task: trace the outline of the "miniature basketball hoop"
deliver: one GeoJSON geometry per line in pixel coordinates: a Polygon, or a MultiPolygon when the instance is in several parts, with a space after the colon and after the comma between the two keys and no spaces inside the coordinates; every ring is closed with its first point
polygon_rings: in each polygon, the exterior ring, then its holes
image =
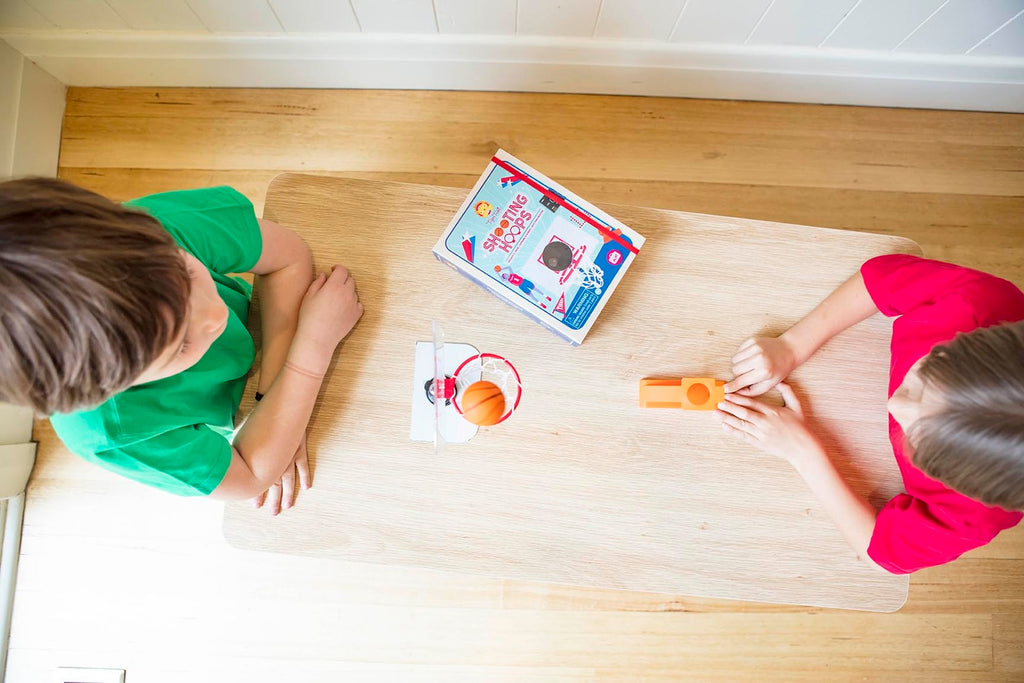
{"type": "Polygon", "coordinates": [[[522,386],[519,374],[511,362],[499,355],[491,353],[477,353],[476,355],[466,358],[456,370],[454,375],[455,391],[452,404],[461,416],[462,410],[460,399],[469,385],[481,380],[490,382],[500,389],[505,399],[506,411],[495,425],[499,424],[509,418],[516,411],[522,396],[522,386]]]}
{"type": "Polygon", "coordinates": [[[461,443],[469,441],[478,432],[478,426],[464,418],[460,399],[468,386],[485,379],[499,388],[505,400],[505,411],[495,425],[509,418],[518,407],[522,394],[522,385],[518,371],[506,358],[493,353],[483,353],[470,344],[445,342],[443,329],[434,321],[431,342],[417,342],[413,374],[411,428],[410,436],[413,441],[434,441],[436,453],[440,454],[446,443],[461,443]]]}

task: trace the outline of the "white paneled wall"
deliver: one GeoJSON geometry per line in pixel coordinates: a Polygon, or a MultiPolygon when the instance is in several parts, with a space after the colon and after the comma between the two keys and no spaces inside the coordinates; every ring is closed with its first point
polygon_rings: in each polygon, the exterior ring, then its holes
{"type": "Polygon", "coordinates": [[[833,0],[826,2],[818,0],[774,0],[760,22],[755,28],[747,42],[751,44],[778,45],[816,46],[820,45],[857,4],[857,0],[833,0]]]}
{"type": "MultiPolygon", "coordinates": [[[[907,52],[950,54],[962,54],[990,39],[1000,28],[1024,10],[1024,0],[949,0],[932,16],[912,33],[897,49],[907,52]]],[[[1024,54],[1024,45],[1019,45],[1017,54],[1024,54]]]]}
{"type": "Polygon", "coordinates": [[[51,29],[57,26],[54,21],[49,20],[24,0],[3,0],[0,4],[0,27],[5,27],[31,29],[51,29]]]}
{"type": "Polygon", "coordinates": [[[591,37],[595,32],[601,0],[518,0],[518,34],[530,36],[584,37],[591,37]]]}
{"type": "MultiPolygon", "coordinates": [[[[209,31],[208,27],[204,24],[191,6],[183,0],[105,0],[112,10],[118,14],[131,29],[150,31],[209,31]]],[[[55,24],[65,27],[66,19],[62,14],[48,19],[55,24]]],[[[35,2],[35,0],[17,0],[28,2],[35,2]]]]}
{"type": "MultiPolygon", "coordinates": [[[[404,33],[421,34],[438,33],[438,25],[434,4],[431,0],[351,0],[351,5],[356,14],[363,33],[404,33]]],[[[172,2],[183,0],[167,0],[172,2]]]]}
{"type": "Polygon", "coordinates": [[[68,85],[184,85],[494,89],[694,96],[1024,111],[1024,0],[0,0],[0,37],[68,85]]]}
{"type": "Polygon", "coordinates": [[[667,41],[670,37],[685,5],[685,0],[659,0],[655,2],[639,2],[635,0],[603,0],[599,9],[599,16],[594,34],[595,37],[639,40],[652,40],[667,41]]]}
{"type": "Polygon", "coordinates": [[[828,47],[863,49],[881,51],[891,50],[901,43],[916,29],[923,24],[948,1],[946,0],[900,0],[896,3],[891,0],[863,0],[837,25],[822,45],[828,47]]]}
{"type": "Polygon", "coordinates": [[[176,31],[210,33],[330,33],[335,32],[543,36],[736,45],[796,46],[938,54],[980,53],[1024,57],[1021,22],[1024,0],[0,0],[0,30],[91,30],[176,31]]]}
{"type": "Polygon", "coordinates": [[[361,28],[352,5],[345,0],[270,0],[269,4],[280,21],[282,29],[286,32],[300,33],[309,32],[343,33],[360,32],[361,28]]]}
{"type": "MultiPolygon", "coordinates": [[[[271,33],[283,31],[282,26],[267,0],[188,0],[187,5],[206,28],[213,32],[271,33]]],[[[163,4],[167,0],[157,0],[163,4]]],[[[133,3],[137,0],[127,0],[133,3]]]]}
{"type": "Polygon", "coordinates": [[[123,30],[129,28],[127,23],[121,18],[105,0],[33,0],[31,6],[58,28],[65,29],[110,30],[123,30]]]}
{"type": "Polygon", "coordinates": [[[1022,47],[1024,43],[1024,12],[1016,14],[1013,19],[1002,26],[985,40],[970,50],[970,54],[1000,56],[1005,57],[1020,56],[1022,47]]]}
{"type": "Polygon", "coordinates": [[[731,44],[741,44],[745,42],[772,4],[772,0],[689,0],[681,14],[672,38],[676,42],[707,42],[731,44]]]}
{"type": "Polygon", "coordinates": [[[440,33],[452,34],[514,35],[516,31],[516,4],[507,0],[435,0],[434,4],[436,12],[437,26],[440,33]]]}

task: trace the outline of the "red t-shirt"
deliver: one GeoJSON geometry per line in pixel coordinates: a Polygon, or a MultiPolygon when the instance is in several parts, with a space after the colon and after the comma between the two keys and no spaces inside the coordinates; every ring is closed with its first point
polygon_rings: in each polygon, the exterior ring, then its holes
{"type": "MultiPolygon", "coordinates": [[[[889,396],[899,387],[910,367],[937,345],[953,340],[957,333],[1024,319],[1024,294],[1011,283],[991,275],[950,264],[906,255],[887,255],[868,260],[860,269],[867,289],[878,309],[886,316],[897,316],[892,330],[889,396]]],[[[1023,513],[989,506],[956,492],[926,475],[912,464],[905,453],[904,435],[900,425],[889,415],[889,436],[906,490],[889,501],[878,514],[867,554],[878,564],[892,573],[906,573],[952,561],[968,550],[987,544],[1002,530],[1018,524],[1023,513]]]]}

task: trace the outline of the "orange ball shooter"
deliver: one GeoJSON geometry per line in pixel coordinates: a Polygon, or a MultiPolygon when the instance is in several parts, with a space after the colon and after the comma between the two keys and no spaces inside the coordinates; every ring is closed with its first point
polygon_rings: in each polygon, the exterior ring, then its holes
{"type": "Polygon", "coordinates": [[[461,400],[462,413],[466,420],[479,426],[491,426],[497,424],[505,413],[505,398],[500,388],[492,382],[486,381],[479,381],[470,385],[464,390],[461,400]]]}

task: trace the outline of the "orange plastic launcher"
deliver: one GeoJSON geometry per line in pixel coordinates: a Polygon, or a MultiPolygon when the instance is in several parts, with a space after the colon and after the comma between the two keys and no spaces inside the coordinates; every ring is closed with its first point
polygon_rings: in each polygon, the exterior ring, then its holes
{"type": "Polygon", "coordinates": [[[689,410],[714,410],[719,402],[724,400],[724,381],[711,378],[684,378],[662,379],[647,378],[640,380],[639,395],[640,408],[671,408],[689,410]]]}

